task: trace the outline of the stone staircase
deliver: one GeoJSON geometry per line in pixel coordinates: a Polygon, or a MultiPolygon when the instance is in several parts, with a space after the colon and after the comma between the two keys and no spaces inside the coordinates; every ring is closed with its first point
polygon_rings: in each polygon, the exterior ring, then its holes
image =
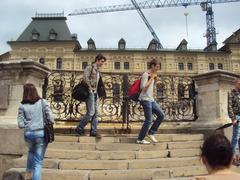
{"type": "MultiPolygon", "coordinates": [[[[45,157],[43,167],[43,180],[121,180],[125,179],[125,180],[174,179],[178,179],[189,180],[193,176],[208,174],[205,168],[201,163],[199,156],[200,152],[200,147],[203,141],[203,134],[160,134],[156,135],[159,143],[147,145],[143,145],[135,144],[136,134],[131,134],[129,135],[103,136],[102,139],[98,140],[92,137],[85,136],[79,137],[71,135],[60,136],[56,136],[56,141],[49,145],[45,157]]],[[[26,163],[26,155],[14,161],[14,167],[8,171],[16,171],[24,172],[26,163]]]]}

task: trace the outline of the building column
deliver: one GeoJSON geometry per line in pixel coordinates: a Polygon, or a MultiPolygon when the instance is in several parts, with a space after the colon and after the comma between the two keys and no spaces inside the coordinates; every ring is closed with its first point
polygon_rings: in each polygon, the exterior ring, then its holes
{"type": "Polygon", "coordinates": [[[206,73],[194,76],[193,79],[195,80],[197,92],[198,92],[197,99],[197,105],[198,119],[192,123],[192,130],[198,130],[203,131],[214,130],[218,127],[226,123],[231,122],[230,118],[228,116],[228,111],[227,107],[228,103],[228,93],[233,87],[235,79],[240,76],[230,72],[219,70],[217,70],[206,73]]]}
{"type": "Polygon", "coordinates": [[[10,61],[4,61],[0,62],[0,103],[0,126],[17,125],[17,120],[18,108],[22,99],[23,93],[23,85],[26,83],[31,83],[35,85],[40,96],[42,95],[42,89],[43,81],[50,71],[47,67],[39,63],[37,63],[32,60],[12,60],[10,61]]]}

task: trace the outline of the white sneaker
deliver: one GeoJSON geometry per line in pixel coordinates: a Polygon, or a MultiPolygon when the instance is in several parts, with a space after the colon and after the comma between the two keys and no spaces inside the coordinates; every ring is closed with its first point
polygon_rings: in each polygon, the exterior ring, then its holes
{"type": "Polygon", "coordinates": [[[142,139],[144,140],[136,140],[136,143],[139,144],[150,144],[150,142],[146,140],[142,139]]]}
{"type": "Polygon", "coordinates": [[[158,141],[155,137],[154,135],[147,135],[147,136],[153,143],[157,143],[158,141]]]}

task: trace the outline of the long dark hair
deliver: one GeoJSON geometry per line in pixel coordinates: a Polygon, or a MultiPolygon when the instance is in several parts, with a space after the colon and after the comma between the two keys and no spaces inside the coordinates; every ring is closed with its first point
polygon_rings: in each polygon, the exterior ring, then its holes
{"type": "Polygon", "coordinates": [[[26,103],[33,104],[39,100],[40,99],[41,99],[39,95],[38,94],[36,87],[32,84],[30,83],[28,83],[24,85],[23,88],[23,95],[22,102],[20,103],[24,104],[28,104],[26,103]]]}

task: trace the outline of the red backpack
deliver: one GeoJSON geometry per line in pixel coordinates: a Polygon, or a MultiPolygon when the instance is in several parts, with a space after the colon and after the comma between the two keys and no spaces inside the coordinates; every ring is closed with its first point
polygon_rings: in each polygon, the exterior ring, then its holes
{"type": "Polygon", "coordinates": [[[139,101],[138,99],[141,92],[140,87],[141,83],[141,79],[138,79],[134,81],[134,82],[130,87],[127,94],[128,98],[134,101],[139,101]]]}

